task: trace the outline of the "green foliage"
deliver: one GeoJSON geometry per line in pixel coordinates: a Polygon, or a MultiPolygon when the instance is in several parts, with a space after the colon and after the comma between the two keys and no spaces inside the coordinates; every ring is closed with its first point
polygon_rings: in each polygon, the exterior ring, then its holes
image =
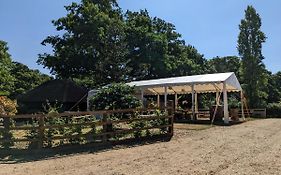
{"type": "Polygon", "coordinates": [[[150,17],[147,11],[134,12],[128,11],[124,14],[119,7],[116,1],[99,1],[83,0],[81,4],[73,3],[65,8],[68,15],[52,22],[58,31],[65,31],[64,35],[60,36],[48,36],[42,43],[43,45],[50,44],[54,50],[54,54],[41,54],[38,62],[48,68],[50,68],[52,73],[62,78],[70,78],[74,79],[78,82],[85,83],[87,87],[100,86],[115,82],[121,82],[129,80],[135,80],[184,75],[202,73],[207,70],[204,65],[206,61],[200,53],[192,46],[186,46],[179,33],[176,32],[174,25],[156,17],[150,17]]]}
{"type": "Polygon", "coordinates": [[[264,65],[262,61],[264,58],[262,54],[262,44],[265,42],[266,38],[265,34],[260,30],[261,26],[261,19],[259,15],[256,11],[252,6],[248,6],[245,12],[245,19],[241,19],[241,24],[239,25],[240,33],[238,39],[238,50],[239,54],[242,58],[242,70],[241,68],[243,86],[247,97],[248,97],[250,107],[260,107],[265,105],[265,101],[268,95],[265,93],[267,84],[267,73],[264,65]]]}
{"type": "Polygon", "coordinates": [[[241,106],[241,101],[237,99],[237,96],[233,95],[231,96],[230,96],[228,100],[228,104],[229,108],[240,108],[241,106]]]}
{"type": "MultiPolygon", "coordinates": [[[[53,128],[45,129],[44,134],[45,138],[43,138],[48,140],[44,142],[44,146],[48,147],[52,147],[58,145],[62,145],[66,143],[77,144],[83,143],[84,139],[80,137],[76,137],[68,139],[62,139],[58,142],[55,142],[52,138],[55,136],[66,136],[81,135],[82,133],[83,126],[78,125],[76,126],[63,127],[57,128],[53,128]]],[[[44,106],[46,114],[44,120],[45,125],[49,126],[58,125],[75,124],[79,124],[84,122],[84,118],[80,118],[72,117],[73,118],[65,117],[61,117],[58,112],[62,106],[57,103],[56,102],[53,106],[49,103],[46,104],[45,108],[44,106]]],[[[36,130],[32,130],[28,133],[27,137],[31,139],[37,139],[39,138],[39,134],[38,130],[34,129],[36,130]]],[[[31,142],[29,146],[31,148],[36,148],[38,144],[37,140],[36,142],[31,142]]],[[[39,122],[37,120],[33,120],[32,122],[32,126],[37,127],[39,122]]],[[[92,127],[91,134],[96,133],[96,130],[95,125],[90,126],[92,127]]],[[[86,119],[90,121],[92,121],[96,120],[94,119],[96,118],[90,117],[86,119]]]]}
{"type": "Polygon", "coordinates": [[[232,72],[234,72],[238,79],[240,79],[239,74],[240,76],[240,69],[241,63],[240,58],[239,58],[235,56],[228,56],[224,57],[216,57],[212,59],[209,60],[208,63],[210,67],[210,71],[214,72],[215,73],[232,72]]]}
{"type": "Polygon", "coordinates": [[[276,117],[281,118],[281,102],[277,103],[269,103],[267,106],[266,111],[267,109],[266,113],[267,111],[267,116],[272,117],[276,117]]]}
{"type": "MultiPolygon", "coordinates": [[[[143,129],[142,131],[141,129],[149,126],[149,122],[145,121],[134,121],[136,122],[132,122],[130,125],[132,129],[140,129],[140,130],[134,131],[133,134],[134,138],[139,138],[143,136],[142,133],[143,133],[143,129]]],[[[137,116],[133,118],[140,118],[139,115],[135,115],[137,116]]]]}
{"type": "Polygon", "coordinates": [[[13,62],[11,72],[14,78],[14,86],[13,90],[10,95],[12,98],[16,98],[17,95],[22,94],[47,81],[51,80],[51,77],[45,74],[40,73],[39,70],[34,70],[30,69],[25,65],[21,63],[15,62],[13,62]]]}
{"type": "Polygon", "coordinates": [[[11,73],[12,62],[10,54],[8,52],[8,48],[7,43],[1,40],[0,41],[0,95],[9,95],[13,88],[13,83],[14,79],[11,73]]]}
{"type": "Polygon", "coordinates": [[[140,102],[134,95],[134,88],[129,86],[128,85],[119,83],[120,84],[112,84],[106,87],[101,88],[97,93],[97,94],[93,96],[90,100],[90,109],[93,110],[100,110],[127,109],[140,107],[141,103],[140,102]]]}
{"type": "Polygon", "coordinates": [[[50,44],[54,49],[54,54],[41,54],[38,63],[42,64],[46,67],[50,68],[52,73],[62,78],[70,78],[93,77],[95,85],[103,85],[112,82],[117,82],[125,79],[124,74],[126,71],[126,60],[124,60],[126,52],[124,25],[120,10],[115,1],[110,0],[104,1],[99,1],[83,0],[81,4],[73,3],[65,8],[68,13],[66,17],[64,17],[52,22],[58,31],[67,31],[62,37],[58,36],[48,36],[42,43],[43,45],[50,44]]]}
{"type": "MultiPolygon", "coordinates": [[[[61,117],[59,116],[59,112],[62,105],[58,105],[58,103],[57,103],[52,106],[48,103],[46,108],[47,114],[45,118],[45,124],[50,126],[55,125],[74,124],[82,123],[81,122],[79,118],[71,118],[65,117],[67,118],[61,117]]],[[[54,141],[51,138],[57,135],[67,136],[76,135],[81,135],[82,133],[83,126],[78,126],[67,127],[59,128],[51,128],[47,130],[46,131],[45,135],[48,139],[46,145],[47,143],[47,147],[51,147],[54,145],[54,141]]],[[[73,144],[77,144],[83,142],[83,139],[79,137],[75,138],[71,138],[67,140],[69,143],[73,144]]],[[[64,144],[63,140],[60,140],[60,144],[64,144]]]]}
{"type": "MultiPolygon", "coordinates": [[[[156,134],[157,133],[154,133],[148,129],[142,130],[143,129],[149,127],[155,127],[159,126],[168,125],[169,122],[168,119],[164,118],[165,119],[157,119],[145,121],[141,120],[142,121],[137,121],[130,123],[131,128],[134,129],[140,129],[138,130],[133,132],[134,139],[135,138],[139,138],[145,136],[151,136],[156,134]]],[[[167,113],[159,110],[155,110],[154,112],[149,115],[151,115],[160,116],[158,117],[167,115],[167,113]]],[[[157,134],[164,134],[168,132],[167,128],[160,128],[160,132],[158,133],[157,134]]],[[[136,118],[141,118],[137,112],[133,117],[136,118]]]]}
{"type": "Polygon", "coordinates": [[[9,97],[10,98],[15,99],[17,95],[24,93],[29,90],[51,79],[48,75],[43,74],[36,70],[29,69],[26,65],[16,62],[12,62],[11,56],[8,52],[8,47],[6,42],[0,40],[0,95],[4,95],[9,97]]]}
{"type": "Polygon", "coordinates": [[[281,101],[281,72],[277,72],[276,74],[271,74],[269,75],[268,86],[268,103],[279,103],[277,102],[281,101]]]}
{"type": "Polygon", "coordinates": [[[204,70],[203,65],[205,60],[202,55],[200,55],[194,47],[185,45],[184,41],[180,39],[181,35],[177,33],[174,25],[156,17],[150,17],[147,10],[142,10],[139,12],[126,11],[125,17],[127,40],[129,51],[128,57],[129,61],[128,65],[129,65],[132,71],[130,72],[129,77],[136,79],[147,79],[163,77],[186,75],[197,73],[204,70]]]}
{"type": "MultiPolygon", "coordinates": [[[[166,118],[162,119],[158,119],[152,120],[150,122],[151,126],[159,126],[168,125],[169,123],[168,119],[166,118]]],[[[162,116],[166,116],[168,115],[167,112],[163,111],[165,112],[159,110],[155,110],[154,113],[154,115],[161,117],[162,116]]],[[[167,131],[167,128],[160,128],[160,133],[163,134],[167,133],[168,129],[167,131]]]]}

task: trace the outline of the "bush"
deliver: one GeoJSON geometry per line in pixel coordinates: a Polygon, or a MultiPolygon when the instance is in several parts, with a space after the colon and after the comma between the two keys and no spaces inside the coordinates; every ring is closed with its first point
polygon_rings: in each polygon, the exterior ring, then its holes
{"type": "Polygon", "coordinates": [[[99,90],[96,95],[95,95],[91,98],[90,99],[90,109],[93,110],[108,110],[121,109],[125,109],[136,108],[141,106],[141,104],[140,100],[135,97],[134,94],[134,88],[129,86],[125,84],[120,83],[118,84],[113,84],[107,87],[105,87],[99,90]]]}
{"type": "MultiPolygon", "coordinates": [[[[15,115],[17,111],[16,109],[16,105],[17,107],[16,101],[11,100],[5,96],[0,96],[0,114],[3,115],[15,115]]],[[[6,140],[10,140],[9,142],[1,143],[1,146],[5,148],[8,148],[14,145],[14,144],[13,140],[12,142],[13,136],[10,130],[0,130],[0,138],[2,138],[6,140]]],[[[7,117],[5,121],[3,120],[4,125],[12,126],[13,123],[11,119],[7,117]]]]}
{"type": "MultiPolygon", "coordinates": [[[[131,123],[130,125],[132,129],[142,129],[148,127],[154,127],[161,126],[169,124],[169,123],[168,119],[164,118],[165,119],[157,119],[146,121],[136,121],[131,123]]],[[[148,129],[144,130],[134,131],[133,134],[134,138],[139,138],[145,136],[150,136],[160,134],[166,134],[168,130],[166,129],[168,128],[160,128],[160,132],[158,133],[157,134],[152,132],[148,129]]],[[[168,114],[166,112],[162,112],[159,110],[157,110],[153,112],[153,114],[160,117],[160,116],[164,116],[168,114]]],[[[138,113],[136,113],[134,118],[141,118],[138,113]]]]}
{"type": "MultiPolygon", "coordinates": [[[[82,134],[82,132],[83,126],[77,125],[79,126],[71,126],[67,127],[53,128],[45,129],[44,134],[46,140],[47,137],[47,141],[44,142],[44,146],[47,147],[51,147],[59,145],[62,145],[66,143],[77,144],[83,143],[84,139],[79,137],[75,138],[65,139],[60,139],[60,142],[54,142],[53,137],[56,136],[65,136],[78,135],[82,134]]],[[[53,105],[47,102],[47,104],[44,108],[46,113],[44,120],[45,121],[45,125],[50,126],[55,125],[76,124],[82,123],[84,119],[75,118],[61,117],[60,116],[58,111],[60,111],[62,105],[58,105],[58,102],[53,105]]],[[[31,139],[38,139],[39,137],[39,133],[37,129],[33,129],[35,130],[31,130],[28,134],[27,137],[31,139]]],[[[38,141],[35,141],[30,143],[29,148],[34,148],[38,147],[38,141]]],[[[34,120],[33,119],[32,124],[34,127],[38,126],[38,121],[34,120]]],[[[95,126],[92,126],[93,129],[95,129],[95,126]]],[[[92,121],[93,120],[95,119],[91,117],[92,121]]],[[[97,131],[92,131],[95,132],[97,131]]]]}
{"type": "Polygon", "coordinates": [[[16,110],[17,105],[16,101],[11,100],[5,96],[0,96],[0,114],[3,115],[15,115],[17,112],[17,108],[16,110]]]}
{"type": "Polygon", "coordinates": [[[267,106],[267,116],[272,117],[276,117],[281,118],[281,102],[277,103],[269,103],[267,106]]]}

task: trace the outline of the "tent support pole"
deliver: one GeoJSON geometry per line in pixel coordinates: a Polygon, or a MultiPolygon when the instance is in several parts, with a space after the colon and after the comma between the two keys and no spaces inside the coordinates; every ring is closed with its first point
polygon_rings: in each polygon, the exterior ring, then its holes
{"type": "Polygon", "coordinates": [[[219,100],[218,99],[219,95],[219,91],[216,91],[216,105],[219,105],[219,100]]]}
{"type": "Polygon", "coordinates": [[[164,106],[166,110],[167,106],[167,86],[164,87],[164,93],[165,91],[164,96],[164,106]]]}
{"type": "Polygon", "coordinates": [[[222,92],[222,90],[220,93],[217,91],[218,94],[216,98],[216,104],[214,112],[212,117],[211,124],[212,126],[214,122],[214,121],[218,108],[220,100],[220,99],[222,92]]]}
{"type": "Polygon", "coordinates": [[[194,106],[195,108],[194,101],[194,84],[192,84],[192,120],[196,119],[195,118],[195,113],[194,106]]]}
{"type": "Polygon", "coordinates": [[[243,101],[244,98],[243,91],[240,92],[241,104],[241,110],[242,116],[242,120],[245,121],[244,108],[244,99],[243,101]]]}
{"type": "Polygon", "coordinates": [[[176,92],[175,94],[175,110],[177,110],[178,106],[178,96],[176,92]]]}
{"type": "Polygon", "coordinates": [[[224,108],[224,122],[225,124],[229,124],[229,118],[228,103],[227,92],[226,88],[226,84],[227,83],[223,82],[223,94],[224,108]]]}
{"type": "Polygon", "coordinates": [[[195,90],[195,120],[197,120],[198,116],[198,94],[195,90]]]}

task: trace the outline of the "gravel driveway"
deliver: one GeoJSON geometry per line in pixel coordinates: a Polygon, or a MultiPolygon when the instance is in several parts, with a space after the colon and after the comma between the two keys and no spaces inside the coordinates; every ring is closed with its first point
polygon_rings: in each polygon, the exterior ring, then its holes
{"type": "Polygon", "coordinates": [[[164,142],[128,148],[111,150],[103,152],[78,154],[62,157],[24,163],[8,164],[0,164],[0,175],[26,175],[30,174],[37,175],[45,174],[52,175],[76,175],[81,174],[85,175],[114,174],[142,174],[151,174],[155,175],[160,174],[162,175],[167,174],[171,175],[176,174],[261,174],[281,174],[281,119],[267,119],[263,120],[256,120],[237,125],[225,127],[221,126],[214,127],[202,130],[195,130],[175,129],[175,135],[170,142],[164,142]]]}

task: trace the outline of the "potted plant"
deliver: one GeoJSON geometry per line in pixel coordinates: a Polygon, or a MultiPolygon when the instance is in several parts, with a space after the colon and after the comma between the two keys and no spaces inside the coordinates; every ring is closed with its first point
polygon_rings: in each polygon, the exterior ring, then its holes
{"type": "Polygon", "coordinates": [[[239,110],[240,104],[241,102],[236,99],[237,98],[231,97],[229,101],[229,106],[231,119],[235,121],[238,121],[239,119],[239,110]]]}

